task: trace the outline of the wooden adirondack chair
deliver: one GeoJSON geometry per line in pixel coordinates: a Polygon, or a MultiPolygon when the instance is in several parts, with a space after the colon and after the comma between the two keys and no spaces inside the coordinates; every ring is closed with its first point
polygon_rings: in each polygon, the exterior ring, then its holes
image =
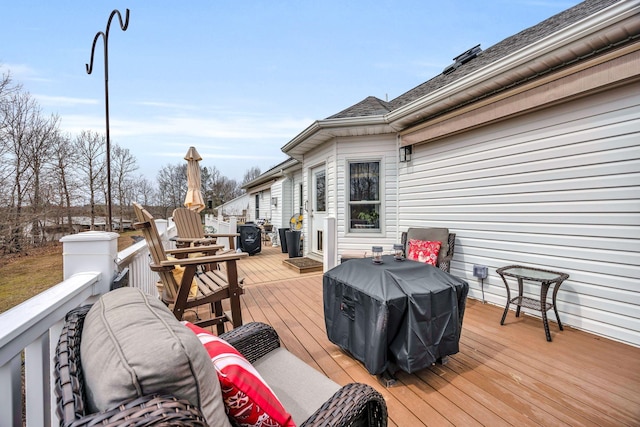
{"type": "Polygon", "coordinates": [[[227,234],[219,233],[205,233],[199,213],[187,208],[176,208],[173,213],[173,219],[176,225],[178,237],[174,238],[178,247],[213,244],[216,243],[218,238],[228,238],[229,244],[228,252],[235,252],[235,238],[240,235],[236,233],[227,234]]]}
{"type": "Polygon", "coordinates": [[[183,318],[185,310],[195,308],[201,305],[211,304],[212,319],[196,320],[194,323],[202,327],[217,325],[218,334],[224,333],[224,323],[228,321],[235,327],[242,325],[242,318],[240,300],[240,296],[243,292],[238,279],[237,266],[236,262],[248,255],[244,253],[229,253],[221,255],[212,255],[223,247],[219,245],[198,246],[167,251],[165,250],[152,215],[137,203],[133,203],[135,213],[138,221],[133,227],[142,230],[150,250],[152,261],[150,265],[151,270],[159,274],[163,286],[162,299],[169,306],[173,305],[173,313],[179,321],[183,318]],[[178,265],[185,267],[181,282],[177,283],[172,271],[178,265]],[[197,252],[205,255],[194,258],[186,257],[174,260],[168,260],[167,253],[178,258],[197,252]],[[196,297],[189,297],[192,283],[194,279],[197,285],[196,297]],[[223,311],[222,301],[229,299],[230,311],[223,311]],[[219,268],[198,271],[199,266],[207,267],[213,264],[219,268]]]}

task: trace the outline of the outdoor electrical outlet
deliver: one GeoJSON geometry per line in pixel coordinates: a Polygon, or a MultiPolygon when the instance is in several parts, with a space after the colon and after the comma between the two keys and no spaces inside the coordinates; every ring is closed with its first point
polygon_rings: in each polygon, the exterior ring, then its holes
{"type": "Polygon", "coordinates": [[[483,279],[487,278],[488,272],[488,268],[487,266],[479,265],[474,265],[473,268],[473,276],[478,278],[483,279]]]}
{"type": "Polygon", "coordinates": [[[477,278],[481,279],[482,302],[483,304],[485,303],[484,292],[484,279],[486,279],[488,274],[488,267],[483,265],[474,265],[473,268],[473,276],[477,278]]]}

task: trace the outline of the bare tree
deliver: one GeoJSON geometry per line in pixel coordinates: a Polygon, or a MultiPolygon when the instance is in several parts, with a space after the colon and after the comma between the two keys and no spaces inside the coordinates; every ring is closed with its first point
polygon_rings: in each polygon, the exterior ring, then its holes
{"type": "Polygon", "coordinates": [[[132,200],[135,200],[145,206],[149,206],[154,201],[154,197],[155,189],[153,183],[145,177],[141,175],[134,179],[135,184],[133,188],[132,200]]]}
{"type": "Polygon", "coordinates": [[[206,167],[202,168],[202,191],[206,202],[211,201],[213,207],[218,206],[225,202],[230,200],[242,194],[242,190],[238,182],[221,175],[218,169],[214,166],[212,167],[206,167]]]}
{"type": "Polygon", "coordinates": [[[105,160],[106,140],[104,136],[96,132],[83,130],[76,138],[74,146],[79,156],[78,167],[82,174],[81,178],[85,185],[88,192],[88,200],[90,207],[90,213],[91,229],[95,228],[97,196],[101,190],[104,196],[105,178],[105,160]]]}
{"type": "Polygon", "coordinates": [[[77,175],[74,175],[72,165],[76,165],[79,163],[78,154],[73,145],[72,139],[70,135],[62,135],[58,132],[56,136],[52,139],[51,171],[53,180],[57,188],[58,204],[60,213],[65,212],[67,219],[68,232],[72,231],[72,202],[74,191],[79,187],[78,182],[77,175]]]}
{"type": "Polygon", "coordinates": [[[115,180],[115,186],[119,208],[120,225],[124,217],[124,212],[125,206],[130,206],[133,195],[132,187],[134,183],[132,179],[132,173],[138,169],[137,163],[135,158],[131,153],[129,149],[121,147],[117,144],[113,144],[111,157],[112,167],[112,180],[115,180]]]}
{"type": "Polygon", "coordinates": [[[243,179],[242,184],[243,185],[251,181],[259,176],[260,176],[261,172],[260,168],[256,166],[253,166],[245,172],[243,179]]]}
{"type": "Polygon", "coordinates": [[[1,137],[4,149],[3,154],[3,160],[12,179],[8,207],[8,217],[5,250],[9,252],[19,252],[23,249],[25,242],[25,234],[39,235],[39,228],[35,214],[39,208],[40,200],[40,179],[49,138],[52,129],[57,126],[57,119],[48,120],[43,118],[39,106],[33,97],[28,92],[13,91],[2,104],[2,122],[1,137]],[[31,222],[31,229],[29,233],[25,233],[25,226],[31,222]],[[29,212],[24,209],[29,201],[32,208],[29,212]]]}
{"type": "MultiPolygon", "coordinates": [[[[14,199],[13,186],[13,181],[14,165],[12,153],[13,143],[12,145],[10,135],[7,131],[11,115],[11,98],[13,94],[20,90],[19,86],[13,84],[9,73],[3,73],[0,77],[0,207],[5,208],[0,210],[0,242],[7,242],[11,234],[11,207],[14,199]]],[[[0,246],[5,247],[1,243],[0,246]]]]}
{"type": "Polygon", "coordinates": [[[158,205],[162,210],[163,217],[167,218],[174,209],[183,205],[187,191],[187,183],[186,172],[187,164],[183,162],[177,165],[167,165],[163,167],[157,175],[158,189],[158,205]]]}
{"type": "MultiPolygon", "coordinates": [[[[45,168],[49,161],[52,151],[52,140],[57,136],[59,119],[58,115],[53,115],[48,119],[43,117],[39,106],[33,110],[33,115],[31,118],[31,137],[26,140],[23,148],[28,169],[30,173],[31,183],[29,194],[30,198],[32,221],[31,234],[35,243],[46,242],[46,236],[44,232],[44,228],[46,224],[46,211],[44,208],[46,198],[43,191],[42,184],[42,179],[45,172],[45,168]]],[[[50,188],[45,192],[50,195],[50,188]]]]}

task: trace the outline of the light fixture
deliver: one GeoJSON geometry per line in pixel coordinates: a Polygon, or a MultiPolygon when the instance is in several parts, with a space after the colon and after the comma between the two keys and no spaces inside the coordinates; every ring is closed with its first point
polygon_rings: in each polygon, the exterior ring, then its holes
{"type": "Polygon", "coordinates": [[[412,147],[413,146],[409,145],[408,146],[400,147],[399,152],[399,156],[400,162],[405,163],[410,161],[411,159],[412,151],[412,147]]]}

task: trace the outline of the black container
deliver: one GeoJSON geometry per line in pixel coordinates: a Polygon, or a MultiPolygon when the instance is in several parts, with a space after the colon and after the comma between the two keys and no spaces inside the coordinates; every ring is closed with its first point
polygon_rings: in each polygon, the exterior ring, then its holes
{"type": "Polygon", "coordinates": [[[288,228],[280,228],[278,229],[280,244],[282,253],[287,253],[288,249],[285,232],[291,230],[288,228]]]}
{"type": "Polygon", "coordinates": [[[261,230],[257,225],[253,224],[244,224],[242,225],[238,225],[238,243],[237,247],[241,249],[243,252],[247,252],[249,255],[253,255],[257,253],[261,252],[261,230]]]}
{"type": "Polygon", "coordinates": [[[302,256],[300,252],[300,245],[301,231],[293,230],[289,230],[284,234],[286,235],[287,249],[288,254],[290,258],[294,258],[302,256]]]}

